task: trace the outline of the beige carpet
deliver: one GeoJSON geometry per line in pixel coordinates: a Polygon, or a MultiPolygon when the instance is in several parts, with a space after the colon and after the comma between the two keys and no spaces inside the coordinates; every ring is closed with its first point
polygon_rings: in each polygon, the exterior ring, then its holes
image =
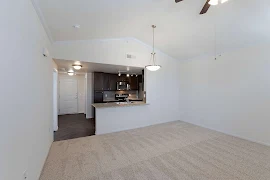
{"type": "Polygon", "coordinates": [[[175,122],[169,123],[121,132],[64,141],[54,142],[51,149],[43,171],[40,180],[144,180],[270,180],[270,148],[266,146],[261,145],[237,138],[203,128],[179,121],[175,122]]]}

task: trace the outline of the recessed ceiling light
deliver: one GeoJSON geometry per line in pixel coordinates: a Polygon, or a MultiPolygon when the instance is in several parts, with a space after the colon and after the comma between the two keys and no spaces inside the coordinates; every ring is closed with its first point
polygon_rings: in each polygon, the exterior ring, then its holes
{"type": "Polygon", "coordinates": [[[71,71],[67,72],[69,74],[67,75],[73,76],[75,73],[71,71]]]}
{"type": "Polygon", "coordinates": [[[78,29],[81,27],[79,24],[78,24],[76,24],[71,27],[78,29]]]}
{"type": "Polygon", "coordinates": [[[74,69],[79,70],[82,68],[82,65],[72,65],[74,69]]]}

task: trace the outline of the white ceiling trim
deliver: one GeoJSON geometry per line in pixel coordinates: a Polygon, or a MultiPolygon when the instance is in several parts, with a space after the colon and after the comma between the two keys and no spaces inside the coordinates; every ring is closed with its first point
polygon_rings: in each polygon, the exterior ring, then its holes
{"type": "Polygon", "coordinates": [[[39,9],[39,5],[37,1],[38,0],[31,0],[31,1],[36,12],[41,22],[41,24],[42,24],[45,31],[51,43],[55,42],[54,41],[52,37],[51,31],[50,31],[48,26],[46,22],[42,12],[40,8],[39,9]]]}

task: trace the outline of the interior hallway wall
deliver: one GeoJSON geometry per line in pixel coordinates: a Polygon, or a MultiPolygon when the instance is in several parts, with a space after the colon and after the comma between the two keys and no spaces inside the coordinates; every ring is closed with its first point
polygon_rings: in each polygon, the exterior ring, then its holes
{"type": "Polygon", "coordinates": [[[94,107],[92,105],[94,102],[94,90],[93,73],[87,73],[87,84],[86,82],[87,86],[87,94],[86,98],[87,96],[86,105],[86,117],[87,119],[94,118],[94,107]]]}
{"type": "Polygon", "coordinates": [[[0,18],[1,24],[0,33],[1,65],[3,67],[0,72],[0,80],[3,86],[0,89],[1,98],[0,119],[0,180],[19,180],[23,179],[23,173],[27,170],[28,180],[38,180],[52,142],[53,141],[52,122],[52,110],[53,70],[52,57],[43,57],[43,48],[47,48],[51,52],[51,44],[49,40],[30,0],[16,1],[5,0],[1,1],[0,12],[0,18]]]}

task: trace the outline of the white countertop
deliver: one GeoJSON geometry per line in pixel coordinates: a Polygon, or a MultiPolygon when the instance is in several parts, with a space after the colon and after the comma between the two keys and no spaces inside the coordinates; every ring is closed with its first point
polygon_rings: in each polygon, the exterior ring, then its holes
{"type": "Polygon", "coordinates": [[[126,103],[127,102],[121,103],[114,102],[108,103],[98,103],[92,104],[93,107],[98,108],[103,108],[118,107],[123,107],[138,106],[149,105],[142,101],[136,101],[138,102],[126,103]]]}

